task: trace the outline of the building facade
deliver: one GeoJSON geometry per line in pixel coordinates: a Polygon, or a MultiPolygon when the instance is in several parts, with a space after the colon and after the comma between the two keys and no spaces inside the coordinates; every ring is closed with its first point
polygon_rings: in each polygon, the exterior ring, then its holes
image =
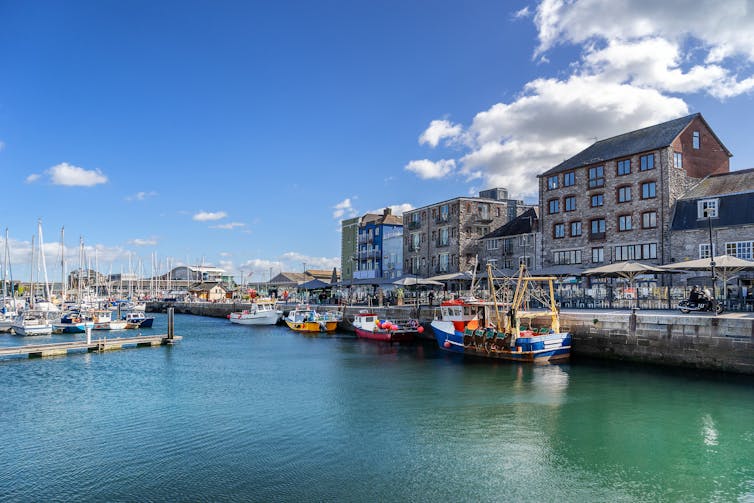
{"type": "Polygon", "coordinates": [[[570,265],[576,270],[620,261],[637,260],[652,264],[664,264],[672,261],[670,229],[674,204],[691,187],[708,175],[728,172],[730,154],[699,113],[597,142],[581,152],[539,176],[539,209],[543,252],[542,261],[543,267],[570,265]]]}
{"type": "Polygon", "coordinates": [[[367,214],[361,217],[358,227],[356,260],[355,262],[356,268],[353,273],[353,278],[357,280],[379,279],[397,279],[402,275],[403,237],[403,221],[401,217],[393,215],[391,208],[386,208],[382,214],[367,214]]]}
{"type": "Polygon", "coordinates": [[[341,276],[344,281],[349,281],[354,279],[354,271],[356,268],[356,260],[359,224],[361,220],[361,216],[344,220],[341,223],[341,276]]]}
{"type": "Polygon", "coordinates": [[[535,257],[540,256],[541,240],[537,234],[538,220],[536,208],[531,208],[514,219],[489,233],[481,238],[479,260],[482,265],[491,264],[494,270],[503,271],[507,274],[513,274],[517,271],[520,264],[525,264],[529,270],[538,270],[540,265],[535,262],[535,257]]]}
{"type": "Polygon", "coordinates": [[[424,277],[466,271],[481,263],[479,259],[481,238],[532,207],[519,200],[508,199],[507,189],[496,188],[480,192],[479,197],[459,197],[406,212],[403,216],[404,233],[403,246],[403,273],[424,277]]]}

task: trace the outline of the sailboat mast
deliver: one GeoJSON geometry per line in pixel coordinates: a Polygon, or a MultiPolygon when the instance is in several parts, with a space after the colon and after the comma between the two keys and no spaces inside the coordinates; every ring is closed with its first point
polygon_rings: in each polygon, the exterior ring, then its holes
{"type": "Polygon", "coordinates": [[[45,285],[45,293],[47,302],[51,302],[51,295],[49,282],[47,274],[46,263],[44,248],[41,219],[39,219],[38,222],[39,247],[40,253],[40,261],[43,269],[45,285]]]}
{"type": "Polygon", "coordinates": [[[34,245],[35,241],[34,240],[35,236],[32,234],[31,241],[31,249],[30,272],[30,283],[29,304],[31,310],[34,306],[34,266],[35,250],[34,245]]]}
{"type": "Polygon", "coordinates": [[[8,269],[10,280],[10,293],[11,295],[13,312],[16,313],[17,311],[16,300],[16,296],[13,287],[12,262],[10,258],[10,253],[8,232],[8,228],[6,228],[5,233],[5,252],[6,258],[8,265],[8,269]]]}
{"type": "Polygon", "coordinates": [[[62,301],[65,302],[67,295],[67,283],[65,267],[65,255],[64,232],[64,225],[61,229],[60,247],[61,251],[61,289],[62,301]]]}

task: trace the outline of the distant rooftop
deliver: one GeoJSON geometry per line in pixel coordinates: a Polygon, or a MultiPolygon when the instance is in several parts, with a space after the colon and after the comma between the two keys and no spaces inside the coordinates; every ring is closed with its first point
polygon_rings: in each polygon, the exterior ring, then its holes
{"type": "Polygon", "coordinates": [[[718,174],[709,176],[703,179],[680,198],[682,199],[695,199],[714,196],[750,192],[754,192],[754,169],[747,169],[718,174]]]}

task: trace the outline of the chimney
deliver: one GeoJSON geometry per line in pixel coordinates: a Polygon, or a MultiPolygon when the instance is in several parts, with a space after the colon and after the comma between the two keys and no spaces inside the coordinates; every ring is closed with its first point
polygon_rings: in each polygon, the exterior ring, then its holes
{"type": "Polygon", "coordinates": [[[386,217],[392,214],[392,209],[389,207],[384,208],[383,217],[386,217]]]}

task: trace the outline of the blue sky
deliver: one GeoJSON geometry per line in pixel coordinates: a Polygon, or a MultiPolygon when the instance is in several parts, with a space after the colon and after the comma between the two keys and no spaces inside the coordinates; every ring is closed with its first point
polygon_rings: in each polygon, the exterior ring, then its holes
{"type": "Polygon", "coordinates": [[[79,235],[84,237],[89,258],[96,247],[101,271],[118,271],[141,260],[149,274],[154,253],[159,265],[205,262],[260,281],[279,271],[339,267],[340,219],[391,206],[398,211],[503,185],[519,198],[535,200],[535,176],[598,139],[700,111],[732,153],[732,169],[754,168],[751,128],[754,48],[754,16],[745,1],[677,3],[616,1],[467,2],[345,1],[214,2],[0,1],[0,166],[5,207],[0,225],[8,226],[16,276],[28,274],[29,242],[42,218],[49,274],[54,277],[60,227],[65,226],[71,264],[75,267],[79,235]]]}

